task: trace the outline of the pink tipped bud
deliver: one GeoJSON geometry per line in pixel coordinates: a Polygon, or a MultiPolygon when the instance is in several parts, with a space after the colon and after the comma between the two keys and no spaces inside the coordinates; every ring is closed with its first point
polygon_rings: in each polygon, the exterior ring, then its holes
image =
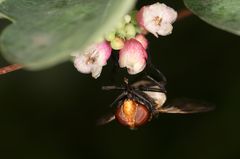
{"type": "Polygon", "coordinates": [[[112,50],[109,44],[105,40],[104,42],[94,45],[84,51],[85,52],[75,54],[73,55],[74,57],[74,65],[77,69],[79,72],[87,74],[92,73],[92,77],[97,78],[100,76],[102,69],[103,66],[107,64],[107,60],[109,59],[112,50]]]}
{"type": "Polygon", "coordinates": [[[138,34],[135,38],[136,40],[140,42],[145,49],[147,49],[148,45],[148,41],[145,37],[144,35],[140,34],[138,34]]]}
{"type": "Polygon", "coordinates": [[[145,49],[140,42],[135,39],[131,39],[127,41],[126,40],[124,47],[120,50],[119,55],[119,64],[121,68],[122,68],[126,67],[128,71],[129,74],[135,74],[139,73],[144,70],[145,66],[146,66],[147,54],[146,50],[145,49]]]}
{"type": "Polygon", "coordinates": [[[140,26],[144,28],[148,31],[155,35],[157,38],[159,34],[160,35],[165,36],[171,34],[173,28],[172,23],[174,23],[177,17],[177,12],[173,9],[169,7],[162,3],[157,2],[157,3],[147,6],[142,7],[138,13],[137,14],[137,20],[140,26]]]}

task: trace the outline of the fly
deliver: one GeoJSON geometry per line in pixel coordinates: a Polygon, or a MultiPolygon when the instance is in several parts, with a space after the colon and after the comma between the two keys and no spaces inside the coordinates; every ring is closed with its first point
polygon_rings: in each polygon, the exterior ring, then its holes
{"type": "Polygon", "coordinates": [[[206,102],[189,99],[185,98],[181,98],[170,101],[172,102],[167,102],[166,89],[165,91],[166,79],[165,77],[159,70],[155,69],[160,76],[162,80],[158,81],[148,75],[143,79],[132,84],[129,84],[128,79],[124,78],[124,85],[120,86],[103,86],[102,89],[105,90],[118,90],[122,92],[114,101],[111,105],[113,109],[112,113],[111,113],[100,120],[99,123],[101,125],[108,123],[115,119],[121,124],[130,128],[135,128],[143,125],[150,121],[153,117],[157,117],[161,113],[171,113],[186,114],[204,112],[210,111],[214,109],[214,106],[206,102]]]}

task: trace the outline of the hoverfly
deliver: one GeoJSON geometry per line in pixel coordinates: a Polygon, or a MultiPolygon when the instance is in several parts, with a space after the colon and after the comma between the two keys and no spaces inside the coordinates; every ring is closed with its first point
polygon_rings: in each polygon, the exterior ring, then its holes
{"type": "Polygon", "coordinates": [[[124,85],[120,86],[103,86],[102,89],[105,90],[118,90],[122,92],[114,101],[111,105],[113,109],[112,113],[111,113],[99,120],[99,126],[110,122],[115,119],[121,124],[130,128],[135,128],[143,125],[150,121],[153,117],[157,117],[161,113],[175,113],[186,114],[193,113],[206,112],[214,109],[213,105],[202,101],[198,101],[190,99],[185,98],[176,99],[170,102],[165,102],[167,101],[166,90],[165,91],[166,80],[165,76],[158,70],[156,68],[156,72],[160,75],[162,80],[160,81],[155,80],[152,76],[146,75],[143,79],[138,81],[131,84],[128,83],[128,79],[124,78],[124,85]]]}

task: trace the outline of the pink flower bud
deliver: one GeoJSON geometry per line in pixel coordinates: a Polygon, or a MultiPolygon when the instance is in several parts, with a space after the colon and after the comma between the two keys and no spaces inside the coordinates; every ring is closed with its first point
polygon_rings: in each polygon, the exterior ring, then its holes
{"type": "Polygon", "coordinates": [[[92,73],[92,77],[97,78],[100,76],[102,69],[103,66],[107,64],[107,61],[110,57],[112,49],[111,48],[109,44],[105,41],[101,43],[99,43],[90,47],[83,52],[81,53],[74,54],[74,65],[77,69],[79,72],[87,74],[92,73]]]}
{"type": "Polygon", "coordinates": [[[119,55],[119,64],[121,68],[122,68],[126,67],[128,71],[129,74],[135,74],[139,73],[145,69],[147,57],[148,56],[146,51],[145,49],[140,42],[135,39],[131,39],[126,41],[124,47],[120,50],[119,55]]]}
{"type": "Polygon", "coordinates": [[[140,42],[145,49],[147,49],[148,45],[148,41],[145,37],[144,35],[140,34],[138,34],[135,38],[136,40],[140,42]]]}
{"type": "Polygon", "coordinates": [[[165,36],[171,34],[173,28],[172,23],[174,23],[177,17],[177,12],[173,9],[169,7],[162,3],[157,2],[157,3],[147,6],[142,7],[138,13],[137,12],[137,17],[136,17],[139,24],[142,27],[153,34],[157,37],[160,35],[165,36]]]}

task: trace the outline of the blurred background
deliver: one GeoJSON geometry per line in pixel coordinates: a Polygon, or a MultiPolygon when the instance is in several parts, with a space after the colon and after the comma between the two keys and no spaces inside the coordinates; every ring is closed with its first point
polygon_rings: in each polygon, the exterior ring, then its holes
{"type": "MultiPolygon", "coordinates": [[[[234,35],[215,28],[205,23],[195,16],[193,16],[174,24],[174,31],[171,36],[156,38],[151,35],[147,36],[150,41],[149,54],[151,54],[153,63],[163,72],[168,79],[167,89],[169,98],[182,97],[201,99],[214,103],[218,106],[215,111],[207,113],[188,115],[163,114],[143,127],[133,131],[114,122],[104,126],[96,126],[96,120],[108,110],[108,106],[120,92],[105,92],[100,89],[102,85],[113,84],[111,78],[122,80],[121,72],[116,77],[112,72],[112,63],[104,68],[102,75],[97,81],[89,75],[84,75],[77,72],[72,63],[68,62],[47,70],[32,72],[22,70],[0,76],[0,158],[8,159],[66,159],[93,158],[104,159],[153,158],[170,159],[174,158],[195,159],[235,159],[240,158],[240,75],[239,71],[240,65],[240,38],[234,35]]],[[[164,1],[170,6],[178,10],[185,7],[181,1],[164,1]]],[[[155,2],[146,0],[138,3],[137,7],[155,2]]],[[[4,66],[8,64],[1,58],[0,65],[4,66]]],[[[6,25],[6,21],[0,22],[2,28],[6,25]]]]}

